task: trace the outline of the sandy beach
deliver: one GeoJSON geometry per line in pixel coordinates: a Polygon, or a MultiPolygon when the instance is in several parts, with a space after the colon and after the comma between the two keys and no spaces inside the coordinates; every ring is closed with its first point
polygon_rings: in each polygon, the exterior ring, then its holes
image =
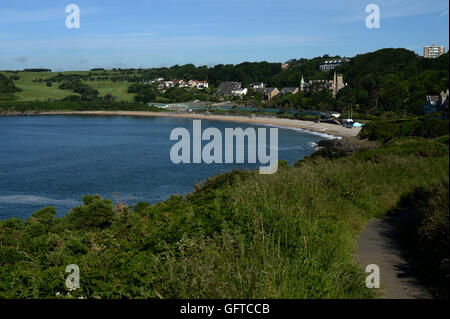
{"type": "Polygon", "coordinates": [[[152,117],[161,116],[198,119],[228,121],[233,122],[250,123],[268,125],[272,125],[295,128],[342,137],[349,137],[356,136],[359,132],[361,128],[346,128],[339,125],[327,123],[317,123],[310,121],[303,121],[299,120],[270,117],[256,116],[243,116],[203,114],[189,113],[155,112],[139,111],[54,111],[50,112],[39,112],[38,115],[105,115],[128,116],[137,116],[152,117]]]}

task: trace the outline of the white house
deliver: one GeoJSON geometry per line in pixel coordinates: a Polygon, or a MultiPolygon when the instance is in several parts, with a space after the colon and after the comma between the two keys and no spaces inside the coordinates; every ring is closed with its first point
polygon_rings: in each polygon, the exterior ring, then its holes
{"type": "Polygon", "coordinates": [[[254,89],[263,89],[265,88],[265,84],[262,82],[258,82],[250,84],[250,87],[254,89]]]}
{"type": "Polygon", "coordinates": [[[167,87],[173,87],[174,86],[174,82],[172,81],[164,81],[164,86],[167,87]]]}
{"type": "Polygon", "coordinates": [[[198,89],[202,89],[210,87],[207,81],[189,80],[188,85],[188,86],[192,88],[196,87],[198,89]]]}
{"type": "Polygon", "coordinates": [[[240,88],[242,89],[238,89],[231,92],[233,95],[238,96],[243,96],[247,94],[248,93],[248,89],[246,88],[240,88]]]}
{"type": "Polygon", "coordinates": [[[202,89],[210,87],[209,86],[209,85],[207,81],[198,81],[197,85],[196,86],[198,89],[202,89]]]}
{"type": "Polygon", "coordinates": [[[344,63],[350,62],[350,59],[344,58],[346,59],[342,59],[330,60],[325,61],[319,65],[320,70],[324,72],[328,71],[333,70],[338,66],[344,63]]]}
{"type": "Polygon", "coordinates": [[[184,88],[189,87],[189,84],[186,82],[182,80],[182,81],[179,82],[179,86],[180,88],[184,88]]]}

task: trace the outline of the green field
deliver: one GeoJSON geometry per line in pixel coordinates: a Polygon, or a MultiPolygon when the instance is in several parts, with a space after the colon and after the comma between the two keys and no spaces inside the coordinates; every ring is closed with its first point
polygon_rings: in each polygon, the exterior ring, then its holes
{"type": "MultiPolygon", "coordinates": [[[[69,95],[77,94],[69,90],[62,90],[57,87],[61,84],[56,82],[50,87],[47,86],[45,80],[57,75],[59,72],[20,72],[16,74],[21,78],[15,81],[15,85],[23,91],[15,93],[17,101],[32,101],[36,100],[45,101],[49,99],[61,99],[69,95]],[[40,83],[38,82],[33,82],[33,80],[41,78],[45,81],[40,83]]],[[[99,96],[103,96],[109,93],[116,97],[116,101],[125,101],[129,102],[133,101],[134,94],[126,93],[131,83],[124,81],[113,82],[109,79],[104,81],[82,81],[85,83],[98,90],[100,94],[99,96]]],[[[68,72],[60,72],[66,75],[73,74],[83,74],[87,75],[90,71],[72,71],[68,72]]],[[[90,72],[96,76],[107,76],[102,74],[101,72],[90,72]]],[[[108,75],[120,75],[118,72],[108,71],[108,75]]],[[[9,77],[14,73],[0,72],[6,76],[9,77]]]]}

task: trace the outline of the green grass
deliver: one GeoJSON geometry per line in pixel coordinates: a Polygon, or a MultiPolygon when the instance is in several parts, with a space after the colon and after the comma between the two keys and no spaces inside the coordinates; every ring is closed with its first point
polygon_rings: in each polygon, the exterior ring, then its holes
{"type": "MultiPolygon", "coordinates": [[[[58,88],[60,83],[54,82],[52,87],[47,87],[45,81],[41,82],[33,82],[33,80],[41,78],[45,80],[57,75],[58,72],[41,73],[31,72],[20,72],[16,74],[21,78],[13,83],[23,91],[15,93],[16,101],[32,101],[36,100],[45,101],[49,99],[61,99],[67,96],[75,93],[69,90],[62,90],[58,88]]],[[[85,83],[98,90],[101,97],[109,93],[116,97],[117,101],[133,102],[134,94],[127,93],[130,83],[126,81],[121,81],[113,82],[109,80],[103,81],[82,81],[85,83]]],[[[78,74],[87,75],[89,71],[72,71],[68,72],[60,72],[64,74],[78,74]]],[[[103,76],[101,71],[91,72],[97,76],[103,76]]],[[[0,72],[1,73],[8,77],[14,73],[0,72]]],[[[119,75],[119,73],[113,73],[113,71],[108,71],[108,74],[115,74],[119,75]]]]}
{"type": "Polygon", "coordinates": [[[135,94],[127,93],[128,87],[132,84],[125,81],[119,81],[115,82],[109,81],[82,81],[87,84],[93,88],[98,90],[100,94],[98,95],[103,96],[109,93],[116,97],[116,101],[122,101],[133,102],[135,94]]]}
{"type": "Polygon", "coordinates": [[[117,204],[115,210],[110,201],[92,197],[85,198],[83,205],[61,219],[53,219],[51,209],[37,213],[25,222],[11,220],[0,222],[0,297],[53,298],[60,291],[65,297],[68,292],[64,286],[65,266],[72,263],[79,264],[81,272],[81,288],[70,295],[76,297],[131,298],[374,298],[377,293],[365,287],[365,274],[363,268],[355,264],[354,257],[356,239],[365,222],[372,218],[381,216],[397,205],[401,198],[418,187],[430,185],[449,173],[447,144],[442,151],[433,139],[407,138],[385,144],[377,149],[357,151],[348,156],[332,160],[319,157],[308,158],[297,168],[282,167],[277,174],[268,176],[249,172],[227,173],[211,179],[186,198],[175,196],[154,206],[142,203],[131,208],[117,204]],[[410,152],[410,145],[414,143],[437,150],[430,153],[410,152]]]}

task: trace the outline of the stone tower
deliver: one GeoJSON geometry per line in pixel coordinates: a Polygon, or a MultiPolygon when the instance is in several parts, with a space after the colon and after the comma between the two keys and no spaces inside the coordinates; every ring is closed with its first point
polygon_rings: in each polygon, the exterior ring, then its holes
{"type": "Polygon", "coordinates": [[[338,74],[335,72],[334,71],[334,76],[332,84],[332,91],[333,97],[336,97],[338,93],[345,85],[343,81],[343,76],[342,74],[338,74]]]}

